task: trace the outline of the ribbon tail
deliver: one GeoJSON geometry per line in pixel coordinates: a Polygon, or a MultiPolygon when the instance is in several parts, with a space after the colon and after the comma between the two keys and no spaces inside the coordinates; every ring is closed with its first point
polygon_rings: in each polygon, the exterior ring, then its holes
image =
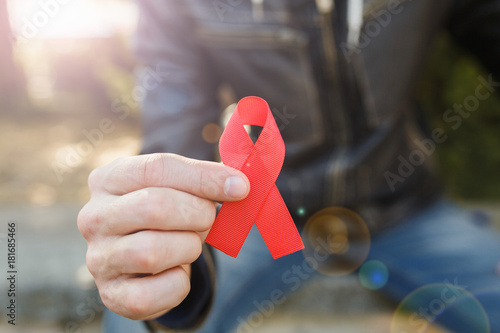
{"type": "Polygon", "coordinates": [[[293,220],[275,184],[269,193],[266,201],[261,210],[255,222],[270,252],[274,259],[290,254],[303,249],[304,247],[302,240],[293,220]]]}
{"type": "Polygon", "coordinates": [[[235,258],[236,258],[252,227],[254,221],[248,220],[247,214],[242,209],[242,205],[238,202],[224,202],[206,239],[204,241],[217,249],[235,258]]]}

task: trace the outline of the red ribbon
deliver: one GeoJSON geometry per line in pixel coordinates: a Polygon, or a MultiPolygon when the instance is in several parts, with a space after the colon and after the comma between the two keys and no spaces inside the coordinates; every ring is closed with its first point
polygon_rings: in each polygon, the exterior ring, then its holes
{"type": "Polygon", "coordinates": [[[253,224],[255,223],[274,259],[301,250],[304,246],[291,216],[275,184],[283,164],[285,153],[285,145],[267,102],[259,97],[247,97],[240,100],[219,141],[219,151],[223,163],[245,173],[250,182],[250,191],[247,197],[241,201],[229,202],[224,202],[206,239],[207,243],[233,257],[237,256],[253,224]],[[242,125],[254,125],[264,127],[254,146],[254,144],[242,125]]]}

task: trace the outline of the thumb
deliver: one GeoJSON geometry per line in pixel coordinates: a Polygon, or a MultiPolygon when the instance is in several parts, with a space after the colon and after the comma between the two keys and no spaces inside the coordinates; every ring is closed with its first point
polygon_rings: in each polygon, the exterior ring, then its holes
{"type": "Polygon", "coordinates": [[[245,175],[242,173],[238,175],[233,175],[226,178],[224,184],[224,193],[229,199],[233,199],[237,200],[246,197],[249,191],[249,184],[248,180],[245,175]]]}

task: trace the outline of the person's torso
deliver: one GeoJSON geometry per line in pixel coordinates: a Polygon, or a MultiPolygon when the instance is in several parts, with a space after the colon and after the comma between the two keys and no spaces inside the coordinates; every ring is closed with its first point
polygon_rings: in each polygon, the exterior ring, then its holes
{"type": "MultiPolygon", "coordinates": [[[[420,140],[421,134],[415,122],[412,101],[412,89],[424,62],[431,40],[444,21],[452,1],[413,0],[377,0],[349,1],[350,6],[361,4],[358,16],[353,6],[343,17],[330,0],[271,0],[267,1],[233,0],[204,1],[184,0],[194,24],[197,38],[208,58],[207,62],[227,85],[231,87],[237,99],[250,95],[260,96],[269,102],[286,144],[287,152],[283,171],[278,180],[278,185],[287,202],[294,207],[306,207],[310,212],[329,205],[343,205],[368,211],[388,208],[399,201],[411,206],[416,198],[424,198],[436,190],[437,184],[430,169],[430,156],[425,155],[424,160],[410,166],[411,172],[400,174],[402,160],[409,161],[411,155],[419,146],[415,140],[420,140]],[[399,178],[391,178],[387,171],[399,178]]],[[[373,221],[381,223],[382,213],[375,211],[373,221]]]]}

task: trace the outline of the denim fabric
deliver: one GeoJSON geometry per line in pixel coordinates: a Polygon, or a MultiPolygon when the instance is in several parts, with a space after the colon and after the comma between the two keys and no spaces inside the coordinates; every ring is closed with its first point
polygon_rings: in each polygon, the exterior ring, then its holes
{"type": "MultiPolygon", "coordinates": [[[[412,292],[421,287],[432,284],[456,284],[475,296],[489,317],[492,332],[500,332],[500,278],[497,269],[500,259],[500,234],[489,226],[481,225],[479,217],[447,200],[440,200],[413,216],[409,217],[398,225],[379,233],[372,240],[370,253],[367,260],[379,260],[387,266],[390,275],[387,283],[380,291],[397,304],[412,292]]],[[[198,332],[231,332],[255,311],[266,314],[270,300],[278,304],[290,293],[304,286],[318,274],[310,266],[306,266],[302,253],[297,253],[275,260],[271,257],[255,226],[250,234],[237,259],[228,256],[216,251],[217,269],[217,282],[213,307],[203,327],[198,332]],[[302,277],[294,279],[290,273],[297,265],[302,267],[302,277]]],[[[436,321],[456,332],[474,332],[476,318],[473,312],[464,312],[463,308],[450,306],[443,315],[437,316],[436,321]]],[[[107,312],[103,324],[103,331],[107,333],[128,332],[147,332],[142,322],[135,322],[107,312]]],[[[416,312],[425,304],[411,304],[416,312]]],[[[323,297],[337,297],[333,294],[323,297]]],[[[241,331],[249,330],[248,326],[241,331]]]]}

